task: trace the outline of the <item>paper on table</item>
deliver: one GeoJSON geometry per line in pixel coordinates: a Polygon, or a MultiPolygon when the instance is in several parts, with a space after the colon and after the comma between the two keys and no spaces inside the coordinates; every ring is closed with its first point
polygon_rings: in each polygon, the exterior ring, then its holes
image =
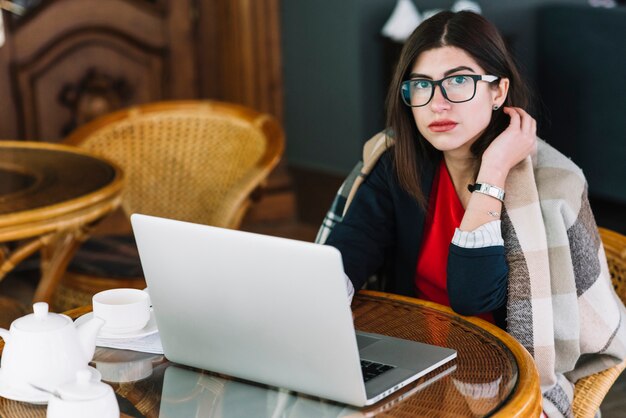
{"type": "Polygon", "coordinates": [[[100,347],[104,347],[118,349],[122,349],[155,354],[164,354],[159,334],[158,332],[144,337],[127,339],[110,339],[98,337],[96,340],[96,345],[100,347]]]}

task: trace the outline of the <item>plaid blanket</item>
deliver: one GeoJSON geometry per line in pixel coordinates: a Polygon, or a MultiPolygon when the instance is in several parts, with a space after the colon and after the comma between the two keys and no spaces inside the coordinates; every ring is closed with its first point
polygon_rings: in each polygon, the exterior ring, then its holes
{"type": "Polygon", "coordinates": [[[505,200],[502,221],[502,229],[509,270],[507,313],[507,331],[523,345],[534,358],[540,375],[544,402],[544,411],[550,416],[572,416],[573,383],[581,378],[615,365],[626,357],[626,332],[624,326],[626,310],[613,289],[604,251],[587,197],[587,185],[582,171],[568,159],[544,142],[539,140],[536,156],[521,163],[510,172],[505,187],[508,192],[505,200]]]}
{"type": "MultiPolygon", "coordinates": [[[[533,357],[540,375],[544,410],[549,417],[572,417],[573,383],[581,378],[616,365],[626,357],[626,331],[623,324],[626,317],[626,309],[613,290],[604,251],[587,197],[587,183],[581,170],[568,159],[539,139],[537,154],[518,164],[509,174],[505,188],[507,192],[502,213],[502,231],[509,270],[507,310],[507,331],[523,345],[533,357]]],[[[368,141],[369,149],[364,152],[364,163],[358,163],[340,189],[319,231],[317,242],[323,243],[336,223],[341,222],[355,190],[371,170],[378,158],[391,143],[382,132],[368,141]]]]}

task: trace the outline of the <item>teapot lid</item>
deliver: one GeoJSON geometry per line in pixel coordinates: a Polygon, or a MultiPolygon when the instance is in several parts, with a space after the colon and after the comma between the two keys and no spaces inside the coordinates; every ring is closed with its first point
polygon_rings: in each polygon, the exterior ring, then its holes
{"type": "Polygon", "coordinates": [[[37,332],[42,331],[50,331],[61,328],[67,325],[72,320],[64,315],[49,313],[48,303],[42,302],[38,302],[33,305],[33,314],[29,314],[15,320],[12,325],[16,328],[23,331],[37,332]]]}
{"type": "Polygon", "coordinates": [[[58,393],[63,400],[72,401],[82,401],[100,398],[108,394],[113,392],[113,389],[108,385],[100,381],[99,377],[94,379],[92,373],[87,369],[81,369],[76,372],[76,380],[60,385],[57,389],[58,393]]]}

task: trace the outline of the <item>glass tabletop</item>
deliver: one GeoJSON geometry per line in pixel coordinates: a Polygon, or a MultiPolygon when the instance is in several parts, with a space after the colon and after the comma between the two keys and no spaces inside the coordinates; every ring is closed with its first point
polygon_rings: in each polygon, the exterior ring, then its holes
{"type": "MultiPolygon", "coordinates": [[[[399,300],[361,293],[355,297],[352,307],[355,317],[355,326],[359,330],[384,334],[452,348],[459,352],[455,360],[427,374],[398,392],[370,407],[358,408],[192,368],[169,362],[163,355],[159,355],[104,348],[97,348],[92,364],[102,375],[102,379],[111,385],[116,392],[122,416],[139,417],[285,417],[364,417],[371,416],[394,417],[432,416],[477,417],[491,415],[505,409],[515,399],[521,379],[518,360],[507,344],[491,331],[480,326],[444,309],[413,299],[399,300]]],[[[45,416],[45,407],[32,405],[0,399],[0,415],[4,417],[19,416],[45,416]]],[[[530,409],[516,408],[516,416],[528,416],[540,409],[541,401],[538,380],[526,387],[528,398],[522,403],[530,409]]],[[[74,318],[85,313],[85,309],[75,313],[74,318]]]]}
{"type": "Polygon", "coordinates": [[[105,161],[76,151],[74,152],[68,147],[52,147],[46,144],[39,148],[12,143],[0,142],[0,216],[24,211],[37,209],[82,197],[98,190],[113,182],[118,174],[113,166],[105,161]]]}
{"type": "Polygon", "coordinates": [[[393,416],[465,416],[474,417],[490,415],[506,403],[516,386],[519,376],[518,364],[511,350],[499,339],[484,329],[451,312],[445,311],[430,304],[413,299],[405,301],[390,299],[382,301],[378,297],[360,295],[352,305],[356,329],[457,349],[456,369],[447,376],[424,388],[393,408],[393,416]]]}

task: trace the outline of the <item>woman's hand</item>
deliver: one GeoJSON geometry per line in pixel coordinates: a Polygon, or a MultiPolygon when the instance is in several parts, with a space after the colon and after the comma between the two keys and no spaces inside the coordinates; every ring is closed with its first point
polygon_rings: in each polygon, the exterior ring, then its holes
{"type": "Polygon", "coordinates": [[[503,111],[510,116],[510,124],[499,136],[495,138],[485,151],[482,157],[481,166],[478,177],[488,177],[493,179],[491,184],[498,183],[503,184],[511,168],[512,168],[536,150],[536,121],[527,112],[520,108],[514,107],[504,107],[503,111]]]}

